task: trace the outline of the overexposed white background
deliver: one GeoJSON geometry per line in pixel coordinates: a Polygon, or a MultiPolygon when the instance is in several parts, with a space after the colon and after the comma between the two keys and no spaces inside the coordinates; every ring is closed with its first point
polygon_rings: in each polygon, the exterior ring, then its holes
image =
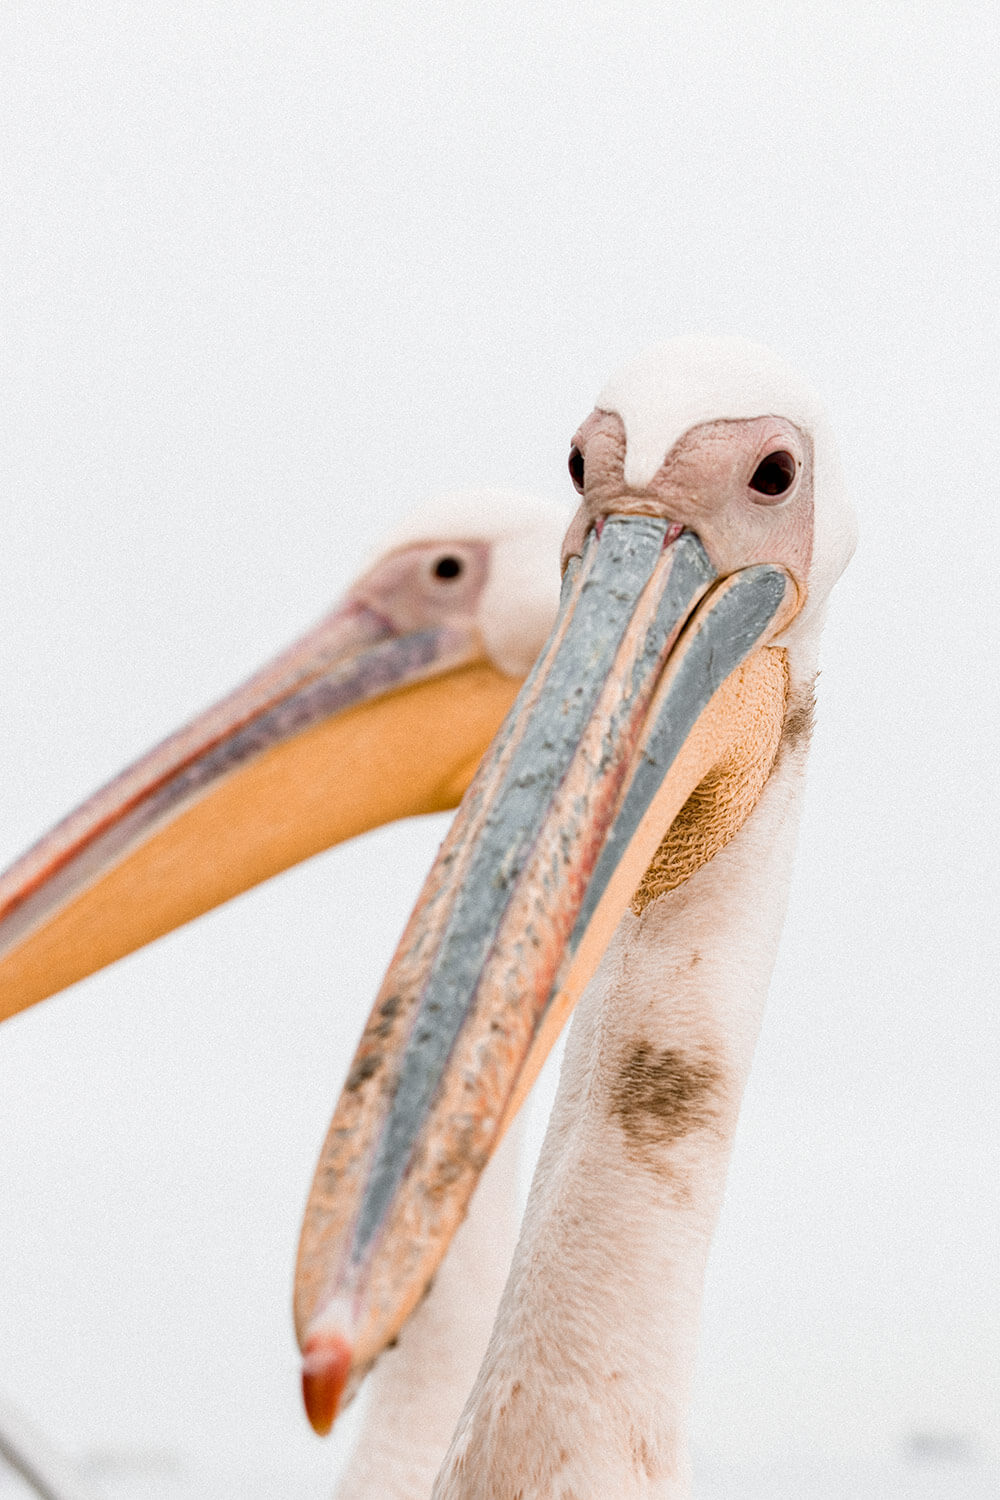
{"type": "MultiPolygon", "coordinates": [[[[806,369],[828,398],[862,523],[861,547],[830,612],[810,789],[792,905],[711,1265],[693,1431],[706,1466],[830,1453],[853,1463],[934,1433],[986,1460],[1000,1445],[996,788],[997,505],[1000,446],[997,289],[1000,20],[994,4],[456,4],[283,0],[49,0],[0,10],[2,173],[0,312],[0,863],[5,863],[100,782],[248,673],[328,607],[398,515],[426,493],[466,483],[511,484],[568,498],[567,443],[607,373],[644,346],[680,331],[736,332],[774,344],[806,369]]],[[[272,1477],[268,1494],[326,1494],[339,1448],[313,1439],[301,1413],[288,1298],[299,1217],[318,1148],[357,1031],[446,823],[439,818],[383,831],[313,861],[0,1030],[0,1383],[69,1450],[164,1449],[195,1470],[272,1477]]]]}

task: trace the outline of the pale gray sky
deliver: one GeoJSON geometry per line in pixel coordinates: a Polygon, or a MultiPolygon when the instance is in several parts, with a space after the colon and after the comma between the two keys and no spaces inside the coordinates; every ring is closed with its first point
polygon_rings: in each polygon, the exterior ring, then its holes
{"type": "MultiPolygon", "coordinates": [[[[2,469],[6,541],[0,560],[0,864],[135,755],[244,676],[327,607],[389,524],[425,492],[491,482],[568,495],[567,442],[609,371],[647,344],[683,331],[736,332],[777,345],[827,394],[862,522],[861,550],[834,597],[798,877],[711,1268],[695,1414],[695,1440],[721,1463],[803,1449],[851,1455],[893,1447],[913,1429],[958,1431],[1000,1447],[996,807],[998,94],[1000,19],[994,4],[449,5],[278,0],[55,0],[2,9],[2,469]]],[[[0,1033],[0,1383],[70,1448],[149,1445],[218,1467],[332,1471],[333,1457],[305,1428],[287,1303],[301,1205],[349,1050],[444,826],[441,819],[381,832],[324,857],[9,1024],[0,1033]]]]}

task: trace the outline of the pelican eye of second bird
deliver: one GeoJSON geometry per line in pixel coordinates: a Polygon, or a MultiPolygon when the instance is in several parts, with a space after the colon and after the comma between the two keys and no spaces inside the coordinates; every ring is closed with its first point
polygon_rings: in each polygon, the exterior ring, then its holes
{"type": "Polygon", "coordinates": [[[464,570],[464,565],[461,559],[451,554],[447,554],[437,559],[434,564],[432,570],[433,575],[437,580],[450,581],[459,578],[464,570]]]}

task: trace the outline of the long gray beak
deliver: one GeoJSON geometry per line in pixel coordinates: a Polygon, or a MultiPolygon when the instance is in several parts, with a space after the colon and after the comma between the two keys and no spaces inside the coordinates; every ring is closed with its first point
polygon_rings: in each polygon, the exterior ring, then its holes
{"type": "Polygon", "coordinates": [[[783,568],[759,565],[719,581],[698,539],[654,517],[610,517],[567,572],[560,614],[552,636],[469,791],[422,894],[372,1012],[328,1134],[306,1211],[295,1296],[307,1409],[317,1431],[327,1430],[338,1407],[422,1296],[468,1204],[475,1182],[591,974],[658,846],[691,793],[727,758],[761,713],[780,730],[786,680],[765,645],[788,619],[797,591],[783,568]]]}

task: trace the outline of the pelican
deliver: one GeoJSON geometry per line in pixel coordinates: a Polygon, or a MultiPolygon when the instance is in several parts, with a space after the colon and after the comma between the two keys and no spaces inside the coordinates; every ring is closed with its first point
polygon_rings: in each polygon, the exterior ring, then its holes
{"type": "Polygon", "coordinates": [[[610,1496],[680,1500],[691,1492],[686,1425],[704,1271],[739,1110],[784,916],[811,723],[818,643],[828,594],[854,549],[854,524],[823,410],[803,379],[767,350],[735,340],[683,340],[656,349],[614,376],[572,441],[569,469],[581,503],[565,539],[563,597],[554,631],[462,804],[376,1000],[321,1155],[302,1230],[295,1302],[307,1411],[324,1430],[425,1293],[481,1173],[578,997],[558,1092],[494,1333],[433,1492],[434,1500],[595,1500],[610,1496]]]}
{"type": "Polygon", "coordinates": [[[30,1006],[316,852],[398,818],[455,807],[549,629],[558,596],[549,572],[567,516],[553,503],[501,490],[471,490],[442,495],[419,508],[389,536],[385,549],[326,618],[247,682],[136,762],[53,828],[0,877],[0,1021],[30,1006]]]}
{"type": "MultiPolygon", "coordinates": [[[[0,1020],[43,999],[312,853],[387,821],[455,806],[549,630],[558,599],[556,564],[569,509],[544,500],[500,490],[471,490],[439,496],[406,519],[330,615],[251,680],[125,771],[45,836],[0,878],[0,1020]]],[[[395,1460],[389,1436],[432,1480],[482,1355],[515,1243],[518,1218],[516,1142],[498,1154],[482,1187],[483,1208],[459,1236],[439,1283],[376,1382],[372,1435],[364,1434],[338,1493],[388,1493],[395,1460]],[[411,1364],[435,1368],[437,1379],[420,1398],[396,1396],[411,1364]],[[456,1294],[474,1267],[480,1280],[475,1307],[456,1294]]]]}

